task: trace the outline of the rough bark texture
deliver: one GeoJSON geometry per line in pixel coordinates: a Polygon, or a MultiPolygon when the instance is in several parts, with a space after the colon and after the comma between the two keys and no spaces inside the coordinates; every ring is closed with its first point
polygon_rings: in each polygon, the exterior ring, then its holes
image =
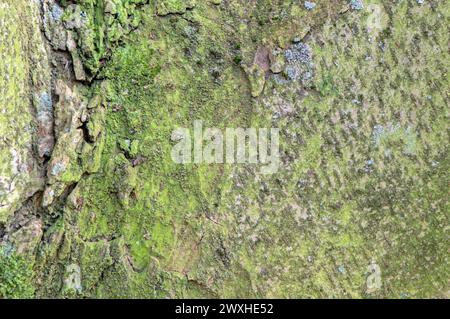
{"type": "Polygon", "coordinates": [[[449,27],[450,2],[433,0],[360,1],[334,0],[309,2],[285,0],[0,0],[0,297],[142,298],[217,297],[295,298],[300,297],[388,298],[449,297],[448,233],[449,229],[449,27]],[[257,165],[205,164],[178,165],[171,160],[172,132],[177,127],[192,127],[193,120],[202,120],[205,127],[280,128],[280,168],[276,174],[263,175],[257,165]]]}

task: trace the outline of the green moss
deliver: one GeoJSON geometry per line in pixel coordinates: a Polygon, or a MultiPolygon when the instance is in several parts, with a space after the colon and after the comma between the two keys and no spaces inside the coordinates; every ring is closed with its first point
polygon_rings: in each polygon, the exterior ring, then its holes
{"type": "Polygon", "coordinates": [[[160,0],[162,1],[157,1],[157,14],[163,16],[170,14],[178,14],[185,13],[187,9],[190,9],[194,7],[196,2],[195,0],[160,0]]]}
{"type": "MultiPolygon", "coordinates": [[[[440,3],[434,10],[411,8],[411,2],[380,4],[383,14],[382,31],[366,32],[368,13],[350,11],[340,14],[341,8],[333,2],[321,2],[312,13],[292,1],[264,1],[252,4],[242,0],[216,5],[199,1],[193,10],[187,10],[187,1],[165,1],[177,14],[157,18],[154,6],[142,6],[141,25],[125,37],[123,7],[116,8],[117,19],[94,22],[111,25],[111,39],[123,39],[119,47],[115,47],[98,75],[105,84],[90,88],[104,100],[105,113],[94,116],[87,128],[95,142],[83,144],[82,168],[87,170],[68,199],[59,228],[48,231],[66,239],[48,245],[62,245],[60,260],[49,256],[44,263],[51,269],[44,274],[42,295],[58,296],[61,292],[54,284],[56,278],[65,276],[63,265],[78,264],[82,270],[83,297],[281,297],[348,298],[419,296],[436,296],[447,287],[445,225],[448,208],[445,191],[448,177],[446,94],[449,79],[445,75],[447,51],[439,56],[432,53],[437,44],[442,50],[447,46],[445,24],[436,17],[448,11],[448,5],[440,3]],[[177,165],[170,159],[172,130],[179,127],[191,128],[196,119],[202,119],[205,127],[280,127],[282,161],[278,174],[265,176],[253,165],[177,165]],[[242,69],[255,67],[255,55],[259,47],[283,53],[295,37],[301,39],[309,32],[303,41],[312,47],[315,77],[306,86],[258,68],[255,75],[242,69]],[[367,290],[368,265],[374,262],[382,269],[382,287],[374,293],[367,290]],[[435,39],[424,37],[422,30],[434,29],[435,39]]],[[[67,181],[81,177],[69,170],[67,181]]],[[[95,61],[106,52],[96,47],[100,55],[90,57],[95,61]]],[[[99,33],[94,43],[103,45],[99,33]]],[[[97,70],[97,65],[86,63],[90,69],[97,70]]],[[[59,250],[48,247],[49,254],[59,250]]]]}
{"type": "Polygon", "coordinates": [[[13,298],[11,299],[20,298],[20,299],[27,298],[32,298],[34,295],[34,281],[33,283],[34,274],[32,266],[29,261],[9,249],[2,244],[0,247],[0,298],[13,298]]]}

